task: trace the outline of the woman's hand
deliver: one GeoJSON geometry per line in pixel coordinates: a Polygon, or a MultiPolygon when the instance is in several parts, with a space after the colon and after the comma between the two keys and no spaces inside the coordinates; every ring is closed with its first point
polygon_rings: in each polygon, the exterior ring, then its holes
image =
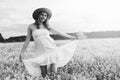
{"type": "Polygon", "coordinates": [[[19,59],[19,61],[22,62],[22,56],[20,54],[19,59]]]}
{"type": "Polygon", "coordinates": [[[88,37],[83,33],[77,32],[79,33],[75,33],[74,35],[76,39],[84,39],[88,37]]]}
{"type": "Polygon", "coordinates": [[[22,62],[22,58],[23,58],[21,54],[19,56],[19,61],[22,62]]]}

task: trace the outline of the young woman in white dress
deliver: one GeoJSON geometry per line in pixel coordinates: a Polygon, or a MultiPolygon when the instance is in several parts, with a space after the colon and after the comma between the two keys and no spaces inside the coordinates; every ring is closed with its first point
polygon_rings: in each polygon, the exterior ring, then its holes
{"type": "Polygon", "coordinates": [[[33,18],[35,21],[35,22],[29,25],[27,31],[27,36],[22,49],[20,55],[20,61],[24,61],[22,62],[24,63],[26,68],[30,74],[34,76],[38,76],[42,75],[42,77],[45,77],[49,70],[50,73],[55,72],[56,74],[57,70],[57,67],[61,67],[65,65],[71,58],[74,53],[75,48],[77,43],[77,40],[79,36],[75,35],[77,36],[72,36],[58,31],[50,27],[49,26],[48,22],[52,15],[51,11],[47,8],[40,8],[36,9],[33,13],[33,18]],[[28,45],[30,41],[32,35],[36,46],[36,53],[39,53],[39,56],[37,57],[24,60],[22,60],[23,54],[28,46],[28,45]],[[56,45],[53,39],[50,37],[49,32],[51,32],[65,37],[71,39],[75,39],[70,42],[62,46],[58,47],[56,45]]]}

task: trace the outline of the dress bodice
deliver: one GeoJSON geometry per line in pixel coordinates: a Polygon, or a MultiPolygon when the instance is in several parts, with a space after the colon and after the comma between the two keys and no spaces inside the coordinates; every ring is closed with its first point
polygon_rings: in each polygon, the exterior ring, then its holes
{"type": "Polygon", "coordinates": [[[52,49],[56,48],[56,45],[53,39],[50,37],[49,32],[47,29],[36,29],[38,30],[34,30],[32,33],[34,41],[36,45],[36,51],[40,52],[44,52],[50,49],[52,49]]]}
{"type": "Polygon", "coordinates": [[[34,30],[32,33],[34,39],[40,37],[45,37],[49,36],[49,31],[48,31],[45,29],[36,29],[38,30],[34,30]]]}

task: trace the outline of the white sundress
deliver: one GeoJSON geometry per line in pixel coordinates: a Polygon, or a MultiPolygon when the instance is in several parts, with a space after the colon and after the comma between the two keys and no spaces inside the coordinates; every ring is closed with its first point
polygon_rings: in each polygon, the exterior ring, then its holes
{"type": "Polygon", "coordinates": [[[53,39],[50,37],[49,32],[48,30],[43,28],[44,29],[38,29],[32,32],[33,38],[35,43],[36,49],[36,53],[39,53],[39,56],[35,57],[36,58],[24,59],[23,61],[27,70],[28,70],[29,74],[36,76],[39,76],[41,74],[40,65],[48,65],[52,63],[55,63],[57,67],[61,67],[65,65],[69,62],[73,55],[76,48],[77,42],[79,41],[75,40],[71,41],[64,45],[57,47],[53,39]]]}

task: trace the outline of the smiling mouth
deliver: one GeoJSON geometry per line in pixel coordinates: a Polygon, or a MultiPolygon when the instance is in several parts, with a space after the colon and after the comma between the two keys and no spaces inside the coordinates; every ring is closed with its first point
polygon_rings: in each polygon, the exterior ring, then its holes
{"type": "Polygon", "coordinates": [[[41,18],[41,20],[45,20],[45,18],[41,18]]]}

